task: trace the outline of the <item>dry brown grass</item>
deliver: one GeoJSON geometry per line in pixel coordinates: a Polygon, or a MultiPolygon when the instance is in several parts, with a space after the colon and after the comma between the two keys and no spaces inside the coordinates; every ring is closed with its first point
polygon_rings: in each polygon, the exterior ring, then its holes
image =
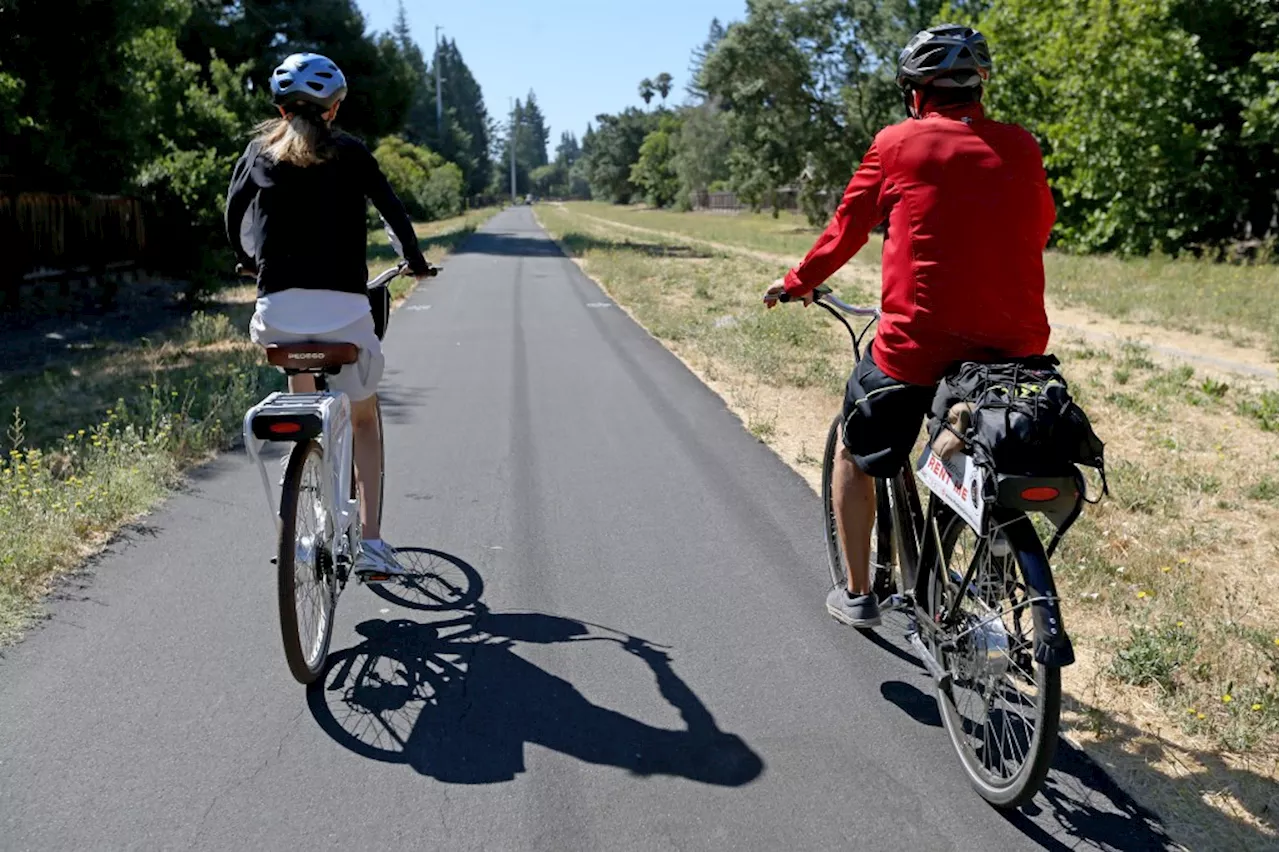
{"type": "MultiPolygon", "coordinates": [[[[1065,671],[1064,728],[1140,802],[1161,815],[1174,836],[1194,849],[1275,849],[1277,754],[1277,457],[1274,384],[1161,364],[1140,346],[1094,343],[1056,333],[1053,348],[1064,362],[1066,375],[1107,445],[1113,497],[1087,512],[1054,561],[1079,662],[1065,671]]],[[[612,297],[721,395],[752,431],[817,488],[823,439],[849,365],[846,337],[822,314],[793,307],[765,313],[757,302],[763,287],[785,267],[774,256],[705,243],[717,253],[710,264],[628,248],[640,233],[573,210],[541,208],[538,216],[567,245],[586,244],[578,259],[612,297]]],[[[849,301],[866,301],[874,291],[861,273],[841,280],[838,287],[849,301]]],[[[648,239],[668,246],[679,243],[677,236],[650,232],[648,239]]]]}

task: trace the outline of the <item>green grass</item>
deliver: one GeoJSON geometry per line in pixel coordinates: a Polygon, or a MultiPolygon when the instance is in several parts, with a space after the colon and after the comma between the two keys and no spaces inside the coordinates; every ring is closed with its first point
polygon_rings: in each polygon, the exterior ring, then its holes
{"type": "MultiPolygon", "coordinates": [[[[791,257],[802,257],[811,247],[821,229],[810,226],[803,217],[793,213],[783,212],[776,218],[767,213],[755,214],[744,212],[732,215],[703,213],[688,213],[613,205],[599,202],[569,202],[566,206],[575,213],[590,215],[625,224],[686,235],[690,237],[791,257]]],[[[880,238],[873,235],[870,245],[859,254],[878,264],[880,238]]]]}
{"type": "MultiPolygon", "coordinates": [[[[237,441],[244,412],[270,390],[284,387],[282,375],[267,366],[247,338],[246,326],[254,305],[246,287],[240,298],[211,303],[176,326],[146,339],[123,342],[96,341],[80,355],[43,369],[5,375],[0,383],[0,410],[10,415],[0,446],[0,645],[17,640],[24,626],[41,612],[41,599],[58,575],[72,569],[124,524],[151,509],[179,479],[184,469],[237,441]]],[[[436,261],[495,211],[475,211],[456,219],[416,226],[424,252],[436,261]]],[[[393,256],[383,231],[371,232],[370,267],[375,274],[391,265],[393,256]]],[[[413,281],[399,278],[393,293],[403,296],[413,281]]]]}
{"type": "MultiPolygon", "coordinates": [[[[1045,256],[1047,294],[1061,305],[1083,308],[1108,317],[1136,323],[1149,323],[1173,329],[1214,334],[1237,342],[1265,346],[1274,354],[1280,311],[1276,264],[1245,266],[1190,259],[1081,256],[1049,251],[1045,256]]],[[[810,227],[802,216],[784,212],[776,219],[769,214],[734,214],[686,213],[611,205],[597,202],[572,202],[569,210],[614,221],[779,255],[796,261],[808,252],[821,229],[810,227]]],[[[854,260],[873,266],[879,265],[881,241],[875,234],[854,260]]]]}

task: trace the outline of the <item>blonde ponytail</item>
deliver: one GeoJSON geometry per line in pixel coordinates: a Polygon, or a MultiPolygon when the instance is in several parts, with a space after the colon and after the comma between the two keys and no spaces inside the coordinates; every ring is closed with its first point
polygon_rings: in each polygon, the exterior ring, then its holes
{"type": "Polygon", "coordinates": [[[333,148],[332,144],[333,134],[328,124],[320,117],[301,114],[295,114],[262,122],[256,129],[262,153],[273,161],[303,167],[315,165],[332,157],[333,148]]]}

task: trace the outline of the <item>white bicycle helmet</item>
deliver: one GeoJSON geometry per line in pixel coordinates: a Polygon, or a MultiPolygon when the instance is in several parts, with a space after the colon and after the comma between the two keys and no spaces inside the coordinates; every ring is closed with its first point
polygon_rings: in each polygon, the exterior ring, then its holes
{"type": "Polygon", "coordinates": [[[344,75],[333,61],[322,55],[311,53],[301,53],[288,56],[272,73],[270,83],[274,103],[282,107],[300,103],[327,110],[346,96],[347,84],[344,75]]]}

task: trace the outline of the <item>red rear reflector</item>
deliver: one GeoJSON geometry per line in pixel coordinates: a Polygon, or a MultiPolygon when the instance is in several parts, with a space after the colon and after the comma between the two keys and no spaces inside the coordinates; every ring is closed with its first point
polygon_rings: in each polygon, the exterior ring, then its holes
{"type": "Polygon", "coordinates": [[[1022,490],[1021,497],[1026,500],[1034,502],[1044,502],[1056,499],[1061,492],[1056,488],[1047,486],[1040,486],[1038,487],[1030,487],[1022,490]]]}
{"type": "Polygon", "coordinates": [[[269,431],[274,434],[292,434],[301,431],[302,427],[298,422],[280,421],[269,425],[269,431]]]}

